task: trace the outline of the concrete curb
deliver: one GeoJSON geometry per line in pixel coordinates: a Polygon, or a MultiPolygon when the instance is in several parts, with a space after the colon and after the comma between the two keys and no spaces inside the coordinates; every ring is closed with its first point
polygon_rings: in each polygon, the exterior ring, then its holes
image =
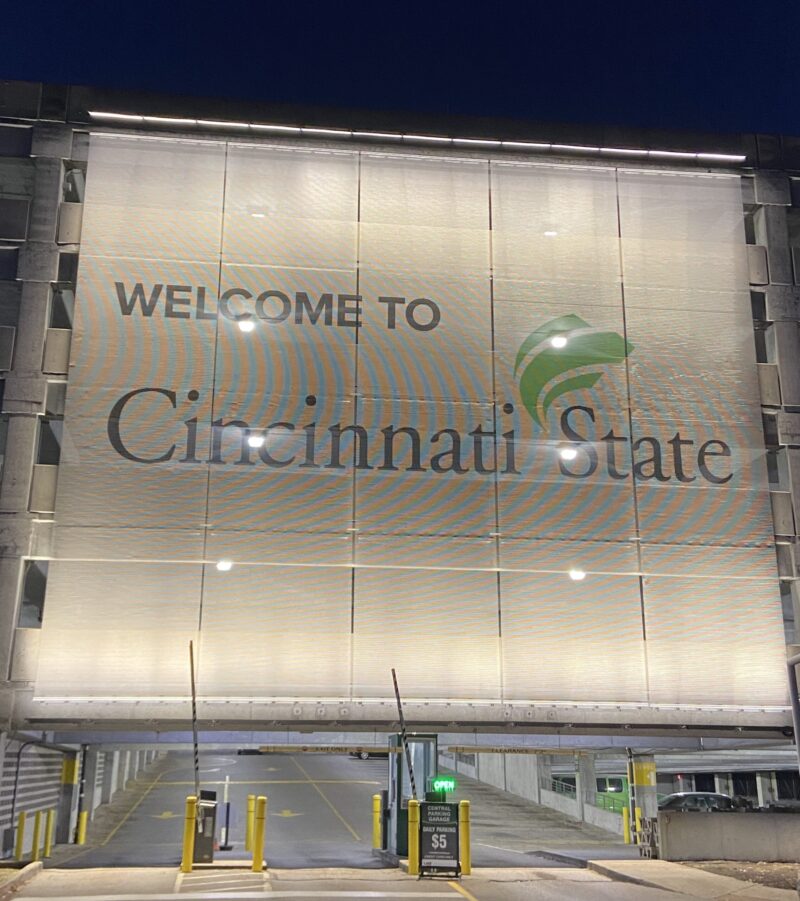
{"type": "Polygon", "coordinates": [[[577,868],[587,868],[588,864],[588,859],[564,853],[547,850],[539,850],[532,853],[544,858],[571,865],[577,868]]]}
{"type": "Polygon", "coordinates": [[[622,873],[612,867],[607,866],[602,862],[594,860],[589,860],[584,863],[585,868],[605,876],[614,881],[624,882],[664,890],[664,886],[656,882],[622,873]]]}
{"type": "MultiPolygon", "coordinates": [[[[770,887],[727,876],[700,871],[691,872],[692,868],[683,867],[677,862],[662,862],[670,865],[670,870],[644,875],[624,871],[624,865],[631,861],[596,860],[588,860],[588,869],[615,881],[630,883],[677,893],[684,896],[707,899],[720,898],[765,899],[788,901],[795,896],[795,890],[770,887]]],[[[652,861],[655,865],[661,861],[652,861]]]]}
{"type": "Polygon", "coordinates": [[[26,865],[21,869],[9,880],[0,885],[0,899],[5,899],[11,897],[11,895],[18,887],[34,878],[42,869],[43,865],[42,861],[36,861],[26,865]]]}
{"type": "MultiPolygon", "coordinates": [[[[612,866],[607,866],[603,861],[589,859],[548,850],[536,852],[542,857],[569,864],[579,868],[586,868],[612,880],[622,882],[660,889],[665,889],[662,884],[639,877],[621,873],[612,866]]],[[[614,861],[608,861],[609,865],[614,861]]]]}

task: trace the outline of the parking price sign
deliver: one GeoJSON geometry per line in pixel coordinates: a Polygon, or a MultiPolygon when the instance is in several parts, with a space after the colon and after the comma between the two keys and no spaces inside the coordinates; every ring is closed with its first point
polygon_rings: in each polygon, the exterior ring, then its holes
{"type": "Polygon", "coordinates": [[[459,855],[458,808],[457,803],[422,802],[420,806],[420,871],[423,876],[426,871],[435,874],[440,871],[455,872],[460,873],[459,855]]]}

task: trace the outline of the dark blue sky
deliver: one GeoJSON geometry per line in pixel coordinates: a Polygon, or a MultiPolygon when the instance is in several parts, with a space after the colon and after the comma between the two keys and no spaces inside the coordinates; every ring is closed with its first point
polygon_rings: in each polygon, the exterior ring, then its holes
{"type": "Polygon", "coordinates": [[[800,4],[795,0],[726,0],[656,0],[577,2],[558,0],[474,4],[460,3],[331,2],[325,3],[224,0],[214,4],[181,0],[42,2],[18,0],[13,14],[3,16],[0,77],[284,102],[643,126],[800,133],[800,4]]]}

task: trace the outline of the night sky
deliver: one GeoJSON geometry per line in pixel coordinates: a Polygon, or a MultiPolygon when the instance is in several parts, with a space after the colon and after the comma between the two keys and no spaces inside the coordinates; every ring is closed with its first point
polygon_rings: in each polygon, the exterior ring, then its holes
{"type": "Polygon", "coordinates": [[[566,0],[478,3],[329,2],[325,3],[223,0],[216,4],[170,0],[123,3],[118,0],[49,3],[16,1],[14,12],[3,15],[0,78],[79,84],[290,103],[512,117],[566,122],[800,134],[800,3],[795,0],[726,0],[638,0],[634,2],[570,2],[566,0]]]}

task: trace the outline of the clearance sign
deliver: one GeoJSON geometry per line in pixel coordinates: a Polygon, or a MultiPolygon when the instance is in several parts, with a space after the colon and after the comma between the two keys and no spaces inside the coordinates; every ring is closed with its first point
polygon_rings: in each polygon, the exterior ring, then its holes
{"type": "Polygon", "coordinates": [[[405,696],[432,702],[563,702],[763,708],[784,705],[783,644],[750,317],[739,179],[735,177],[241,143],[96,135],[92,138],[56,524],[36,693],[38,697],[175,698],[186,695],[185,648],[190,638],[199,646],[199,693],[231,709],[274,698],[372,703],[391,697],[390,667],[398,669],[405,696]]]}

